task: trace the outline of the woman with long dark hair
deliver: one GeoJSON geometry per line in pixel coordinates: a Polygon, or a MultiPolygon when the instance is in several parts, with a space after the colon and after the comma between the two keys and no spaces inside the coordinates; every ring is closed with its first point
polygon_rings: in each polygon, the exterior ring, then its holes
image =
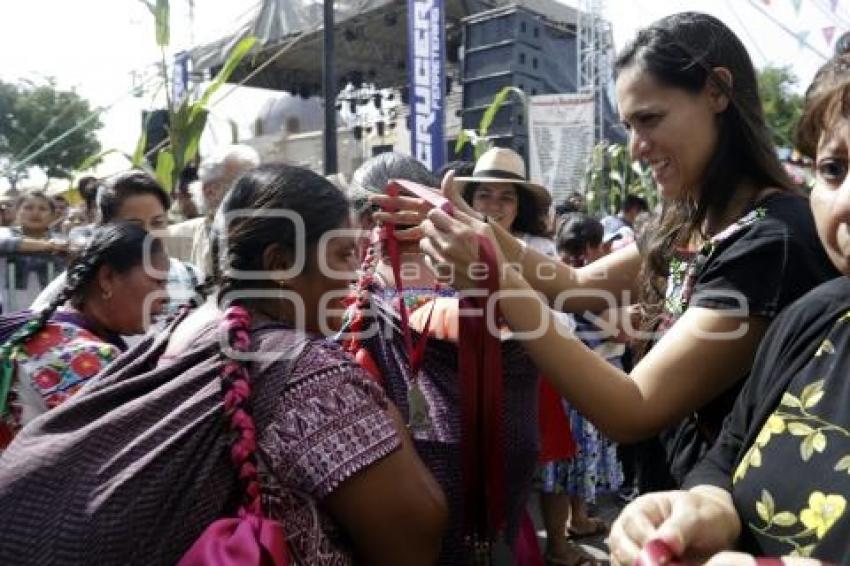
{"type": "Polygon", "coordinates": [[[625,508],[610,534],[611,555],[616,564],[632,564],[646,544],[645,557],[651,552],[658,558],[722,565],[754,564],[754,556],[783,556],[766,562],[799,565],[822,564],[813,558],[836,564],[850,564],[850,523],[847,502],[850,462],[850,425],[847,351],[850,346],[850,234],[850,178],[847,173],[850,155],[850,54],[836,56],[821,68],[807,94],[804,110],[797,132],[796,147],[814,160],[816,177],[810,201],[823,247],[843,276],[813,289],[776,319],[760,347],[752,373],[714,447],[686,479],[685,490],[645,495],[625,508]]]}
{"type": "MultiPolygon", "coordinates": [[[[484,223],[455,196],[455,219],[440,210],[432,210],[415,236],[435,263],[453,265],[456,286],[477,287],[468,270],[479,258],[479,236],[498,245],[501,313],[558,391],[607,436],[619,442],[635,442],[662,433],[657,452],[641,451],[654,464],[644,490],[676,486],[714,440],[752,366],[756,350],[770,321],[789,303],[837,273],[818,243],[813,220],[804,197],[794,193],[776,156],[762,112],[754,67],[741,41],[722,22],[709,15],[688,12],[665,17],[639,33],[616,60],[618,108],[629,133],[632,157],[649,163],[665,204],[659,222],[643,240],[579,270],[560,264],[524,246],[495,223],[484,223]],[[628,376],[585,348],[550,312],[547,302],[571,313],[595,312],[637,302],[643,307],[643,329],[653,331],[645,338],[651,347],[628,376]]],[[[409,211],[423,211],[422,203],[396,203],[409,211]]],[[[450,177],[444,180],[445,191],[456,194],[450,177]]]]}

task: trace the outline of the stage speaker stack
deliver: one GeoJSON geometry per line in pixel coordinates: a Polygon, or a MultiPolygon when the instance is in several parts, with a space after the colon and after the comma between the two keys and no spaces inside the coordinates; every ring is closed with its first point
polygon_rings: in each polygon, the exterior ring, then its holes
{"type": "MultiPolygon", "coordinates": [[[[463,53],[462,64],[463,89],[461,118],[462,128],[478,131],[482,117],[500,90],[506,86],[513,86],[523,91],[528,97],[540,94],[568,93],[576,91],[577,45],[574,23],[556,23],[526,8],[514,5],[472,15],[463,20],[463,53]]],[[[501,107],[487,131],[497,146],[514,148],[528,160],[528,123],[522,104],[516,95],[511,95],[501,107]]],[[[459,158],[470,158],[472,150],[468,148],[459,158]]]]}

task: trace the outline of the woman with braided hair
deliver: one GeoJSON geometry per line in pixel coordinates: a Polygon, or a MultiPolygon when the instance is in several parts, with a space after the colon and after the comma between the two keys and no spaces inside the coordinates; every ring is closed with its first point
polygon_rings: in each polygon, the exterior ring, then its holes
{"type": "Polygon", "coordinates": [[[339,313],[356,265],[356,238],[351,232],[346,197],[327,180],[303,168],[268,164],[243,174],[228,192],[212,225],[214,267],[207,282],[209,295],[202,305],[184,307],[158,333],[151,333],[58,410],[24,428],[0,460],[0,564],[206,564],[343,565],[352,563],[423,565],[436,563],[447,512],[443,492],[418,458],[396,408],[345,351],[321,334],[340,327],[339,313]]]}
{"type": "Polygon", "coordinates": [[[98,230],[89,244],[71,264],[65,286],[54,300],[41,312],[24,311],[0,317],[0,338],[4,338],[0,351],[1,374],[0,379],[0,449],[5,448],[20,427],[69,398],[88,380],[125,350],[126,346],[120,335],[140,333],[151,316],[161,312],[165,298],[145,299],[149,292],[162,291],[165,282],[154,271],[161,271],[168,264],[161,241],[153,239],[146,250],[147,231],[133,224],[115,224],[98,230]],[[146,251],[154,270],[144,270],[143,260],[146,251]]]}

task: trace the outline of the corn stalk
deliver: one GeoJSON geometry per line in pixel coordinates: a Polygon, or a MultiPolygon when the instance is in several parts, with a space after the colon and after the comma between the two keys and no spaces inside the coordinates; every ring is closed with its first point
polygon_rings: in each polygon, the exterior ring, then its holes
{"type": "Polygon", "coordinates": [[[116,149],[111,149],[87,160],[80,170],[84,170],[97,162],[98,158],[110,153],[121,153],[133,166],[150,170],[148,159],[156,163],[156,169],[151,171],[166,190],[173,190],[183,168],[197,157],[201,138],[207,122],[211,98],[226,82],[258,40],[252,36],[244,38],[233,47],[221,69],[195,101],[188,95],[177,101],[170,100],[169,77],[165,51],[170,42],[170,11],[169,0],[139,0],[148,8],[155,20],[155,40],[162,54],[161,78],[167,101],[168,123],[166,139],[145,154],[144,150],[147,144],[147,122],[143,126],[134,153],[129,155],[116,149]]]}
{"type": "Polygon", "coordinates": [[[459,154],[467,143],[471,143],[473,147],[474,157],[476,161],[485,152],[493,146],[492,142],[488,137],[488,132],[495,118],[502,106],[511,94],[515,94],[519,96],[521,100],[525,101],[525,93],[516,87],[510,86],[506,86],[498,92],[491,103],[487,108],[482,116],[478,131],[470,129],[461,129],[455,145],[455,153],[459,154]]]}
{"type": "Polygon", "coordinates": [[[587,163],[583,184],[588,211],[593,214],[600,215],[616,214],[626,196],[630,194],[644,198],[652,210],[659,201],[657,186],[652,178],[649,168],[637,161],[633,161],[626,147],[621,144],[610,144],[603,142],[595,146],[587,163]]]}

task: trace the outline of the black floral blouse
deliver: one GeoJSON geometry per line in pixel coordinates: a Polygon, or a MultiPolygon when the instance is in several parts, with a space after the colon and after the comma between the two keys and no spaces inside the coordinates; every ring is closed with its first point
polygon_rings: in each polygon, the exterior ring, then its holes
{"type": "Polygon", "coordinates": [[[850,494],[850,373],[850,279],[842,278],[817,288],[779,317],[764,342],[752,375],[724,429],[718,443],[688,478],[687,486],[707,483],[723,487],[731,492],[744,529],[743,543],[746,550],[755,554],[808,556],[843,564],[850,563],[850,513],[846,507],[850,494]]]}

